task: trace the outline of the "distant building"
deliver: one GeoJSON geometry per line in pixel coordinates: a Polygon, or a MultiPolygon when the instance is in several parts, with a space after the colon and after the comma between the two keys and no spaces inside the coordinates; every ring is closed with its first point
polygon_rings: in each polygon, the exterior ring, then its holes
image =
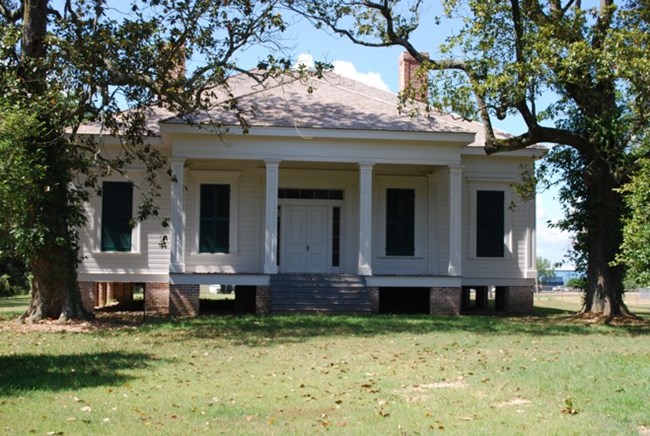
{"type": "Polygon", "coordinates": [[[542,288],[546,289],[550,289],[554,287],[565,287],[568,281],[574,278],[579,278],[583,275],[580,272],[572,270],[555,270],[555,276],[550,278],[544,278],[541,280],[542,288]]]}

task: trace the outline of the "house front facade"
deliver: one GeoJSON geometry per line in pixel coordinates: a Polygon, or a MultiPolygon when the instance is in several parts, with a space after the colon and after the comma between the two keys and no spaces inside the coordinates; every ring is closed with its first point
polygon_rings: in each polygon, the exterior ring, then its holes
{"type": "MultiPolygon", "coordinates": [[[[496,310],[512,313],[531,311],[535,278],[535,204],[519,199],[512,187],[541,151],[533,148],[486,157],[481,142],[481,126],[443,114],[400,115],[396,96],[331,73],[320,79],[281,78],[263,87],[239,77],[239,105],[250,110],[250,132],[242,134],[227,111],[195,116],[192,125],[176,118],[161,118],[154,144],[170,159],[175,177],[157,200],[161,215],[171,217],[168,229],[156,221],[144,221],[131,228],[128,224],[137,205],[143,171],[133,166],[127,177],[117,176],[103,180],[102,194],[87,202],[88,225],[80,230],[83,261],[78,270],[82,294],[89,309],[101,304],[107,289],[115,295],[128,294],[135,283],[144,285],[145,312],[196,315],[200,310],[199,290],[202,285],[231,285],[253,303],[255,313],[318,312],[346,312],[375,313],[387,310],[390,301],[418,300],[432,314],[456,314],[471,307],[486,308],[488,294],[494,293],[496,310]],[[198,126],[209,118],[233,127],[220,135],[198,126]]],[[[120,146],[108,138],[104,149],[120,146]]]]}

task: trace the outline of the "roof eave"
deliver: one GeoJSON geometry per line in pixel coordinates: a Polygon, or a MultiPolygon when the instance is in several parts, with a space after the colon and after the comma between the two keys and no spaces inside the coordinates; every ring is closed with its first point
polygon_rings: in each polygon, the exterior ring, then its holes
{"type": "MultiPolygon", "coordinates": [[[[499,152],[494,154],[494,156],[514,157],[539,158],[543,157],[548,151],[548,149],[542,146],[532,146],[520,150],[499,152]]],[[[466,156],[486,156],[485,150],[483,146],[474,146],[463,147],[461,151],[461,155],[466,156]]]]}
{"type": "MultiPolygon", "coordinates": [[[[303,128],[297,127],[252,126],[245,135],[252,137],[288,137],[310,139],[344,139],[361,140],[365,139],[418,141],[455,143],[459,145],[466,145],[472,143],[475,139],[475,132],[449,132],[382,130],[360,129],[303,128]]],[[[216,133],[212,130],[187,124],[173,123],[162,123],[160,127],[162,135],[177,134],[202,134],[207,135],[216,133]]],[[[243,129],[236,124],[222,127],[225,136],[239,136],[244,135],[243,129]]]]}

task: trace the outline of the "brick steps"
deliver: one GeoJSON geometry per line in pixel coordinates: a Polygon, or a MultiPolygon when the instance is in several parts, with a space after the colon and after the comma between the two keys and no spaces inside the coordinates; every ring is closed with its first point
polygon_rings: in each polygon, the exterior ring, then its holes
{"type": "Polygon", "coordinates": [[[372,312],[369,291],[362,276],[342,274],[279,274],[271,277],[270,285],[271,291],[271,313],[322,313],[341,314],[345,313],[368,314],[372,312]]]}

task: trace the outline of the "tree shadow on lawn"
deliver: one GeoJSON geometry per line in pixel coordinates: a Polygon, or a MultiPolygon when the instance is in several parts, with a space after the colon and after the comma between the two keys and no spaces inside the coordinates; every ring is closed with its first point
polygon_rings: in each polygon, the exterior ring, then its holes
{"type": "Polygon", "coordinates": [[[302,342],[313,337],[335,337],[340,336],[363,337],[377,336],[396,333],[423,334],[454,332],[465,332],[482,335],[502,335],[561,336],[576,335],[580,336],[605,334],[625,336],[650,335],[650,325],[647,321],[638,325],[622,326],[588,325],[573,318],[574,313],[555,309],[542,309],[529,316],[520,316],[514,317],[477,315],[453,317],[439,317],[427,315],[378,315],[368,316],[324,315],[246,316],[203,316],[195,318],[178,320],[150,320],[141,327],[141,331],[173,330],[177,339],[182,340],[187,337],[213,339],[224,339],[237,344],[252,346],[267,345],[271,343],[281,343],[302,342]]]}
{"type": "Polygon", "coordinates": [[[82,388],[102,386],[120,386],[136,377],[119,372],[122,370],[146,368],[151,364],[147,363],[154,358],[150,355],[141,353],[113,352],[100,352],[98,353],[54,355],[44,354],[27,354],[5,355],[0,356],[0,396],[14,396],[23,394],[27,391],[49,391],[74,390],[82,388]]]}

